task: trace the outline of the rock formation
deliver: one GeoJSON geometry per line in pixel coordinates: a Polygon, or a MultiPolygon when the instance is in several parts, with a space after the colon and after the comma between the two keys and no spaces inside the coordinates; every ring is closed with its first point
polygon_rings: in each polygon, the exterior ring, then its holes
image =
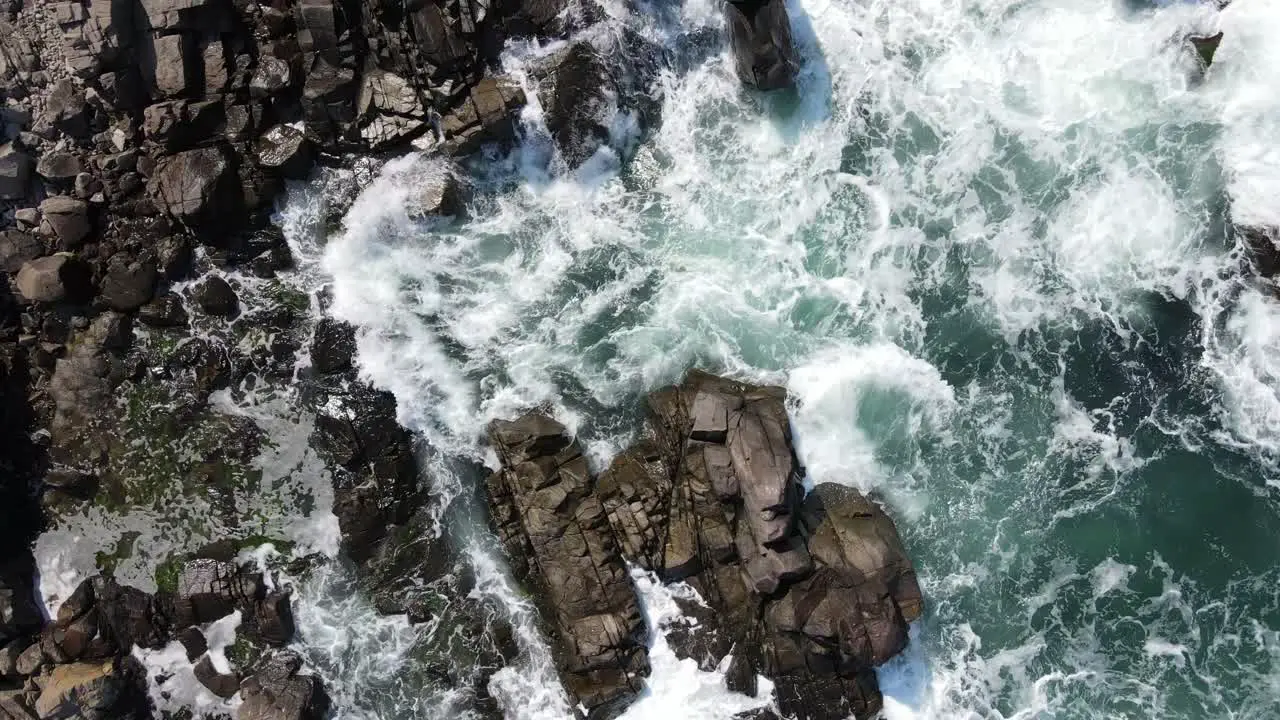
{"type": "Polygon", "coordinates": [[[726,0],[723,6],[734,56],[737,74],[744,84],[755,89],[767,91],[791,87],[799,64],[790,29],[790,22],[784,0],[726,0]]]}
{"type": "Polygon", "coordinates": [[[702,633],[674,639],[678,651],[710,669],[733,651],[732,688],[754,694],[757,673],[775,681],[779,709],[788,716],[813,720],[872,717],[883,705],[873,670],[906,647],[908,623],[922,616],[923,601],[913,568],[892,522],[879,507],[851,488],[824,483],[805,496],[781,388],[752,386],[694,371],[678,386],[661,389],[648,396],[649,428],[645,438],[617,457],[594,484],[579,449],[559,423],[537,414],[491,425],[490,437],[504,464],[487,482],[495,524],[519,577],[536,596],[557,640],[557,658],[567,688],[594,716],[608,717],[637,690],[644,657],[632,611],[635,599],[623,573],[623,560],[657,573],[664,581],[687,581],[708,602],[711,613],[688,609],[704,620],[702,633]],[[601,706],[583,688],[578,672],[581,667],[608,668],[588,686],[616,704],[601,706]]]}

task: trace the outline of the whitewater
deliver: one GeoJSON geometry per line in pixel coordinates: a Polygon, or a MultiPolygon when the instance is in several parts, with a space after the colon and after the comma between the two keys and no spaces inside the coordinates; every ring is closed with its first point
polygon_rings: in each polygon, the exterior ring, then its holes
{"type": "MultiPolygon", "coordinates": [[[[807,483],[839,482],[875,495],[896,519],[929,603],[905,654],[880,670],[888,720],[1280,719],[1280,309],[1273,290],[1247,273],[1248,256],[1230,224],[1280,225],[1280,2],[1160,5],[1129,0],[793,0],[787,5],[802,62],[795,91],[759,96],[736,79],[715,0],[608,0],[608,21],[580,40],[636,31],[671,55],[654,88],[661,118],[647,130],[631,112],[614,118],[609,144],[573,173],[563,170],[543,119],[529,70],[561,44],[508,46],[502,62],[530,97],[513,150],[487,154],[462,169],[475,189],[464,220],[421,219],[413,210],[422,188],[449,169],[427,151],[393,159],[373,170],[335,170],[292,188],[279,216],[300,264],[294,282],[329,294],[328,312],[357,326],[360,376],[397,397],[399,420],[422,440],[421,468],[440,513],[497,463],[482,441],[486,423],[541,405],[578,434],[596,470],[636,436],[642,396],[696,368],[786,387],[807,483]],[[1199,80],[1183,36],[1225,32],[1215,65],[1199,80]],[[356,182],[364,188],[336,229],[324,219],[334,186],[356,182]]],[[[339,719],[465,718],[465,696],[432,678],[429,662],[462,663],[448,626],[379,615],[336,562],[297,582],[298,647],[332,690],[339,719]]],[[[459,543],[478,580],[469,593],[511,622],[521,657],[487,683],[509,720],[572,718],[528,599],[510,581],[493,538],[477,523],[459,543]]],[[[633,573],[651,631],[652,678],[625,720],[724,720],[769,702],[726,692],[721,675],[677,658],[664,639],[692,590],[633,573]]],[[[332,516],[284,530],[333,555],[332,516]]],[[[45,582],[58,580],[57,563],[42,557],[45,582]]]]}

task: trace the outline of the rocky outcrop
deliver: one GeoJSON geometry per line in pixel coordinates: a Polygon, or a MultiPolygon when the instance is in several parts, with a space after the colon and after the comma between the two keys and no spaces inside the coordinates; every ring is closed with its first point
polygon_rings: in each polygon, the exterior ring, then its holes
{"type": "Polygon", "coordinates": [[[486,484],[494,525],[508,552],[516,577],[535,593],[548,628],[558,669],[573,703],[584,707],[589,718],[614,718],[640,692],[649,669],[644,624],[621,551],[612,534],[601,500],[592,492],[592,477],[580,447],[561,424],[543,415],[531,414],[514,421],[494,421],[488,434],[502,461],[503,468],[489,477],[486,484]]]}
{"type": "Polygon", "coordinates": [[[601,476],[596,490],[627,559],[668,579],[689,582],[711,606],[709,635],[684,643],[681,652],[713,667],[733,647],[736,689],[753,692],[757,672],[775,681],[779,707],[785,715],[813,719],[871,718],[882,706],[873,669],[903,649],[907,623],[921,616],[922,599],[915,575],[891,521],[876,505],[849,488],[823,484],[805,498],[800,483],[803,472],[794,454],[783,389],[743,384],[694,371],[680,386],[661,389],[648,396],[649,430],[646,439],[618,457],[601,476]]]}
{"type": "Polygon", "coordinates": [[[752,88],[765,91],[781,89],[792,86],[799,64],[790,29],[790,23],[784,0],[731,0],[722,4],[734,57],[736,72],[743,83],[752,88]]]}

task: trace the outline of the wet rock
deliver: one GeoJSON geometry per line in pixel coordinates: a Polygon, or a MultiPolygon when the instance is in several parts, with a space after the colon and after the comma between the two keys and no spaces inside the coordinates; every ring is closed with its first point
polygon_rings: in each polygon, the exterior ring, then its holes
{"type": "Polygon", "coordinates": [[[512,562],[514,574],[533,594],[550,627],[557,666],[573,704],[581,704],[589,717],[615,717],[643,688],[643,678],[649,670],[643,618],[623,558],[611,532],[603,505],[591,491],[592,481],[585,456],[563,426],[545,415],[531,414],[514,421],[494,421],[488,434],[504,465],[485,482],[493,521],[512,562]]]}
{"type": "Polygon", "coordinates": [[[286,89],[292,84],[293,76],[288,62],[272,55],[263,55],[259,59],[250,81],[249,88],[251,95],[257,98],[264,98],[278,93],[286,89]]]}
{"type": "Polygon", "coordinates": [[[1206,69],[1212,65],[1216,52],[1224,37],[1224,33],[1220,32],[1213,35],[1193,35],[1186,38],[1195,51],[1202,67],[1206,69]]]}
{"type": "Polygon", "coordinates": [[[208,649],[207,641],[203,633],[197,627],[188,627],[181,631],[177,637],[178,641],[183,645],[188,661],[194,663],[198,658],[206,653],[208,649]]]}
{"type": "Polygon", "coordinates": [[[78,249],[92,228],[88,205],[85,201],[65,196],[54,196],[43,201],[40,206],[44,226],[58,239],[60,247],[70,250],[78,249]]]}
{"type": "Polygon", "coordinates": [[[239,185],[230,161],[219,148],[199,148],[163,158],[158,164],[148,186],[149,192],[159,207],[176,219],[190,223],[234,224],[230,219],[238,216],[240,209],[239,185]]]}
{"type": "Polygon", "coordinates": [[[791,87],[798,68],[798,58],[790,30],[790,23],[784,0],[744,0],[724,2],[723,7],[735,60],[735,68],[741,81],[749,87],[766,91],[791,87]]]}
{"type": "Polygon", "coordinates": [[[430,177],[424,178],[422,191],[412,198],[407,210],[411,216],[424,217],[459,216],[464,212],[464,187],[452,170],[446,168],[430,177]]]}
{"type": "Polygon", "coordinates": [[[194,674],[197,680],[206,688],[215,695],[228,700],[239,691],[240,680],[234,673],[220,673],[216,668],[212,660],[208,655],[204,655],[194,666],[194,674]]]}
{"type": "Polygon", "coordinates": [[[1272,278],[1280,273],[1280,229],[1274,228],[1246,226],[1236,228],[1236,231],[1243,240],[1245,246],[1248,250],[1258,274],[1265,278],[1272,278]]]}
{"type": "MultiPolygon", "coordinates": [[[[170,640],[168,619],[152,595],[135,587],[120,584],[110,577],[96,576],[83,582],[92,584],[93,611],[100,627],[113,642],[115,647],[124,650],[130,649],[135,645],[145,648],[160,648],[170,640]]],[[[64,624],[60,617],[59,624],[64,624]]]]}
{"type": "Polygon", "coordinates": [[[189,320],[181,299],[176,293],[166,292],[141,307],[138,312],[138,320],[144,324],[153,327],[169,328],[185,326],[189,320]]]}
{"type": "Polygon", "coordinates": [[[322,318],[316,325],[310,348],[310,353],[313,369],[320,374],[332,374],[352,368],[356,350],[355,341],[355,328],[349,324],[330,318],[322,318]]]}
{"type": "Polygon", "coordinates": [[[149,302],[153,294],[158,277],[158,273],[154,262],[149,256],[138,260],[125,253],[117,253],[108,261],[106,273],[101,284],[101,298],[111,309],[123,312],[130,312],[149,302]]]}
{"type": "Polygon", "coordinates": [[[577,42],[559,57],[549,79],[550,86],[544,94],[543,104],[547,126],[566,164],[574,169],[592,156],[601,145],[608,141],[609,127],[618,108],[618,88],[601,53],[588,42],[577,42]]]}
{"type": "Polygon", "coordinates": [[[309,175],[313,161],[311,146],[303,131],[290,125],[277,125],[264,133],[258,142],[258,159],[260,165],[274,171],[283,177],[295,179],[304,179],[309,175]]]}
{"type": "Polygon", "coordinates": [[[278,651],[263,662],[259,670],[241,683],[240,690],[242,701],[236,716],[237,720],[322,720],[328,712],[330,701],[318,675],[300,675],[301,660],[296,654],[285,651],[278,651]]]}
{"type": "Polygon", "coordinates": [[[194,289],[194,298],[198,306],[207,314],[226,317],[232,316],[238,311],[239,303],[235,292],[227,281],[220,276],[210,275],[201,281],[194,289]]]}
{"type": "Polygon", "coordinates": [[[913,569],[892,522],[879,507],[849,488],[823,484],[802,500],[801,471],[793,449],[783,389],[744,384],[692,371],[683,384],[650,393],[648,436],[613,461],[596,486],[618,542],[628,559],[668,580],[685,580],[711,605],[698,634],[668,636],[679,656],[695,658],[701,667],[713,667],[734,647],[729,679],[737,690],[750,691],[759,672],[774,680],[781,714],[806,720],[835,720],[873,717],[882,705],[874,668],[905,648],[907,623],[921,615],[923,602],[913,569]]]}
{"type": "Polygon", "coordinates": [[[0,271],[13,274],[19,272],[23,265],[41,256],[44,252],[44,247],[38,238],[26,232],[11,229],[0,232],[0,271]]]}
{"type": "Polygon", "coordinates": [[[73,302],[84,302],[91,294],[91,272],[87,265],[67,253],[60,253],[55,255],[38,258],[23,264],[15,279],[15,287],[22,296],[30,301],[51,303],[66,300],[73,302]]]}
{"type": "Polygon", "coordinates": [[[295,632],[295,626],[289,593],[270,593],[256,604],[253,621],[259,635],[268,645],[282,647],[292,640],[295,632]]]}
{"type": "Polygon", "coordinates": [[[29,186],[32,161],[29,155],[23,151],[15,147],[14,143],[6,143],[0,146],[0,200],[20,200],[26,196],[29,186]]]}

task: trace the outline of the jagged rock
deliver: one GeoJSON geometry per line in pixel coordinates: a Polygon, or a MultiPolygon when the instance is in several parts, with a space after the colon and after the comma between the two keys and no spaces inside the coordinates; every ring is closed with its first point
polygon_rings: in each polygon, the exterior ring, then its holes
{"type": "Polygon", "coordinates": [[[591,477],[584,455],[562,425],[543,415],[531,414],[514,421],[494,421],[488,434],[504,465],[485,482],[494,524],[512,562],[514,573],[533,594],[549,625],[557,666],[573,704],[581,704],[589,717],[615,717],[643,688],[643,678],[649,670],[643,618],[623,558],[611,532],[604,508],[591,489],[591,477]]]}
{"type": "Polygon", "coordinates": [[[578,42],[557,58],[549,79],[549,87],[544,94],[543,104],[547,126],[566,164],[571,168],[577,167],[594,154],[598,148],[608,140],[610,123],[618,108],[618,89],[604,59],[596,48],[587,42],[578,42]]]}
{"type": "Polygon", "coordinates": [[[41,643],[37,641],[26,647],[24,651],[20,653],[15,663],[15,669],[18,675],[23,676],[30,676],[39,672],[40,668],[47,663],[47,659],[41,647],[41,643]]]}
{"type": "Polygon", "coordinates": [[[295,633],[295,626],[289,594],[276,592],[269,594],[256,604],[253,622],[258,633],[268,645],[282,647],[292,640],[295,633]]]}
{"type": "Polygon", "coordinates": [[[49,180],[71,180],[84,171],[84,167],[79,158],[68,152],[51,152],[43,155],[36,166],[36,170],[39,175],[49,180]]]}
{"type": "Polygon", "coordinates": [[[33,698],[30,693],[22,690],[6,690],[0,692],[0,718],[7,720],[38,720],[31,707],[33,703],[33,698]]]}
{"type": "Polygon", "coordinates": [[[417,474],[410,435],[396,422],[395,396],[355,382],[350,387],[330,393],[317,413],[311,445],[325,462],[340,471],[335,479],[335,497],[333,510],[338,519],[345,553],[358,564],[372,557],[391,526],[405,524],[417,503],[417,474]]]}
{"type": "Polygon", "coordinates": [[[140,0],[141,9],[145,15],[143,19],[153,31],[191,30],[225,30],[226,12],[226,5],[218,0],[140,0]]]}
{"type": "Polygon", "coordinates": [[[487,77],[476,84],[471,90],[460,106],[442,118],[441,127],[445,137],[444,147],[447,152],[458,155],[465,155],[474,152],[487,143],[508,143],[514,138],[518,114],[527,101],[519,86],[504,78],[487,77]]]}
{"type": "Polygon", "coordinates": [[[228,69],[223,41],[216,37],[207,42],[201,55],[204,84],[204,93],[211,95],[221,93],[226,88],[229,77],[228,69]]]}
{"type": "Polygon", "coordinates": [[[66,79],[56,82],[46,99],[45,107],[33,127],[33,131],[42,137],[51,138],[59,131],[73,138],[86,139],[89,133],[89,107],[82,92],[73,81],[66,79]]]}
{"type": "Polygon", "coordinates": [[[240,210],[238,181],[231,163],[221,149],[212,147],[186,151],[162,159],[157,165],[149,184],[149,192],[160,207],[177,219],[187,222],[227,222],[240,210]]]}
{"type": "Polygon", "coordinates": [[[115,64],[122,56],[122,51],[132,45],[133,3],[122,0],[110,0],[106,2],[95,2],[84,5],[76,3],[65,3],[78,17],[63,22],[63,51],[69,68],[78,76],[86,79],[96,77],[115,64]]]}
{"type": "Polygon", "coordinates": [[[226,317],[233,315],[238,311],[239,303],[235,292],[227,281],[218,275],[208,275],[193,289],[195,302],[207,314],[226,317]]]}
{"type": "Polygon", "coordinates": [[[278,651],[263,663],[259,670],[241,683],[240,690],[242,702],[236,713],[237,720],[323,720],[329,708],[330,702],[319,676],[298,674],[302,661],[296,654],[286,651],[278,651]]]}
{"type": "Polygon", "coordinates": [[[215,142],[227,121],[225,107],[221,100],[192,101],[184,100],[175,100],[150,105],[144,111],[143,133],[148,140],[158,144],[170,153],[182,151],[215,142]]]}
{"type": "Polygon", "coordinates": [[[333,66],[317,55],[305,79],[302,97],[302,104],[308,132],[320,138],[333,138],[341,135],[355,118],[355,97],[357,90],[354,72],[349,68],[333,66]]]}
{"type": "Polygon", "coordinates": [[[258,162],[263,167],[273,170],[283,177],[295,179],[305,179],[310,172],[312,164],[312,151],[310,143],[303,131],[290,125],[278,125],[266,131],[258,140],[258,162]]]}
{"type": "Polygon", "coordinates": [[[731,0],[723,4],[738,76],[743,83],[756,89],[766,91],[791,87],[799,65],[784,0],[731,0]]]}
{"type": "Polygon", "coordinates": [[[330,318],[322,318],[316,325],[310,348],[310,355],[313,369],[320,374],[330,374],[343,371],[352,367],[356,351],[355,338],[355,329],[352,325],[330,318]]]}
{"type": "Polygon", "coordinates": [[[361,136],[370,148],[380,148],[408,140],[423,133],[429,128],[424,109],[413,86],[399,76],[392,73],[378,70],[365,74],[358,100],[358,113],[361,119],[361,136]]]}
{"type": "Polygon", "coordinates": [[[783,389],[752,386],[693,371],[681,385],[654,391],[648,399],[650,429],[646,438],[616,458],[595,486],[626,558],[668,580],[684,579],[709,602],[711,612],[699,616],[703,627],[697,635],[668,637],[680,656],[695,658],[702,667],[714,667],[733,647],[734,658],[728,677],[735,689],[751,692],[758,672],[774,680],[780,712],[803,720],[836,720],[873,717],[882,704],[873,669],[906,646],[906,624],[921,615],[923,603],[914,572],[892,522],[881,509],[851,489],[826,484],[801,501],[800,470],[792,445],[783,389]]]}
{"type": "Polygon", "coordinates": [[[1236,229],[1248,250],[1258,274],[1265,278],[1271,278],[1280,273],[1280,229],[1263,227],[1240,227],[1236,229]]]}
{"type": "Polygon", "coordinates": [[[40,206],[44,225],[58,239],[60,248],[71,250],[78,249],[92,228],[89,216],[89,206],[85,201],[65,196],[54,196],[43,201],[40,206]]]}
{"type": "Polygon", "coordinates": [[[59,253],[55,255],[37,258],[24,264],[19,271],[15,280],[15,287],[22,296],[28,300],[36,302],[55,302],[66,300],[77,303],[85,301],[91,296],[91,270],[87,265],[73,256],[66,253],[59,253]]]}
{"type": "Polygon", "coordinates": [[[231,673],[225,674],[219,672],[214,665],[212,659],[206,654],[195,664],[194,675],[200,683],[216,696],[226,699],[233,697],[239,690],[240,680],[236,675],[231,673]]]}
{"type": "Polygon", "coordinates": [[[108,261],[106,271],[101,284],[101,297],[108,307],[121,312],[130,312],[149,302],[152,297],[158,278],[155,262],[148,256],[138,260],[126,253],[117,253],[108,261]]]}
{"type": "Polygon", "coordinates": [[[291,86],[293,79],[292,72],[288,62],[272,55],[262,55],[259,59],[250,81],[249,87],[251,95],[256,98],[265,98],[276,94],[291,86]]]}
{"type": "Polygon", "coordinates": [[[0,200],[20,200],[26,195],[29,186],[32,163],[30,156],[10,142],[0,145],[0,200]]]}
{"type": "Polygon", "coordinates": [[[126,650],[136,645],[145,648],[160,648],[169,641],[169,623],[151,594],[134,587],[120,584],[110,577],[96,576],[83,582],[90,584],[92,589],[93,609],[97,616],[98,623],[119,649],[126,650]]]}
{"type": "Polygon", "coordinates": [[[15,210],[14,217],[18,228],[22,230],[31,230],[39,226],[41,216],[38,208],[32,207],[28,208],[22,208],[15,210]]]}
{"type": "Polygon", "coordinates": [[[18,659],[29,646],[29,641],[19,638],[7,642],[0,650],[0,678],[11,678],[19,675],[18,670],[18,659]]]}
{"type": "Polygon", "coordinates": [[[188,317],[181,299],[176,293],[166,292],[138,309],[138,320],[144,324],[153,327],[180,327],[186,325],[188,321],[188,317]]]}
{"type": "Polygon", "coordinates": [[[13,229],[0,232],[0,271],[11,273],[18,273],[24,264],[37,258],[44,253],[44,249],[39,239],[29,233],[13,229]]]}

